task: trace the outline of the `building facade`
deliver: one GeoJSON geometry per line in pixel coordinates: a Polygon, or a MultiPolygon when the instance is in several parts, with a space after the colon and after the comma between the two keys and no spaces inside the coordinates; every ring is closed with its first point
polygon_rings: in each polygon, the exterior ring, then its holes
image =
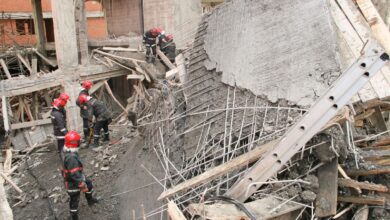
{"type": "MultiPolygon", "coordinates": [[[[0,0],[0,47],[4,48],[15,46],[33,46],[36,42],[32,12],[32,5],[30,0],[0,0]]],[[[88,39],[103,39],[107,37],[107,26],[102,5],[97,1],[87,1],[85,5],[87,11],[86,15],[87,19],[88,39]]],[[[53,20],[51,10],[51,0],[42,0],[43,24],[45,34],[46,42],[54,42],[54,37],[53,20]]]]}

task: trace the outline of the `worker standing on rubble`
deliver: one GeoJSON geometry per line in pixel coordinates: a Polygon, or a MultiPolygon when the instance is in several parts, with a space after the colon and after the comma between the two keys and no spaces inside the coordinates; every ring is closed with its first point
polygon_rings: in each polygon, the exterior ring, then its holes
{"type": "Polygon", "coordinates": [[[160,50],[166,55],[169,60],[173,63],[175,62],[176,52],[176,45],[174,41],[173,40],[173,36],[174,35],[170,34],[164,38],[165,39],[159,42],[160,50]]]}
{"type": "Polygon", "coordinates": [[[63,159],[62,154],[62,152],[64,144],[64,136],[65,136],[67,132],[66,123],[66,113],[64,109],[64,107],[66,104],[63,100],[59,99],[55,99],[52,104],[51,116],[52,126],[53,124],[54,135],[57,141],[57,152],[58,152],[61,159],[63,159]]]}
{"type": "Polygon", "coordinates": [[[92,181],[85,177],[83,173],[83,165],[78,154],[79,147],[80,141],[80,135],[75,131],[69,131],[65,136],[65,145],[63,150],[64,154],[63,166],[62,175],[63,175],[65,188],[70,198],[69,207],[70,205],[70,213],[72,220],[78,220],[78,209],[80,197],[80,190],[85,194],[85,198],[87,199],[88,205],[92,205],[98,203],[98,199],[94,198],[92,194],[93,192],[93,186],[92,181]]]}
{"type": "Polygon", "coordinates": [[[150,62],[154,63],[156,58],[156,51],[159,37],[162,35],[164,35],[164,31],[160,28],[152,28],[145,33],[143,39],[143,44],[145,45],[146,49],[146,60],[149,64],[150,62]]]}
{"type": "Polygon", "coordinates": [[[85,80],[82,84],[82,89],[79,94],[78,98],[76,101],[76,105],[80,107],[80,115],[83,121],[83,132],[84,136],[82,140],[82,142],[87,142],[87,141],[90,136],[89,131],[90,125],[89,127],[88,114],[87,105],[80,105],[79,101],[79,97],[82,95],[86,95],[89,96],[89,91],[93,84],[91,81],[87,80],[85,80]]]}
{"type": "Polygon", "coordinates": [[[99,142],[101,129],[105,130],[104,131],[104,137],[103,141],[109,141],[109,132],[108,125],[111,123],[112,119],[112,115],[104,103],[90,96],[84,95],[79,96],[79,101],[80,105],[87,104],[88,108],[88,113],[89,123],[93,123],[94,120],[95,122],[94,129],[94,133],[93,137],[94,137],[92,146],[90,147],[94,148],[99,147],[99,142]]]}

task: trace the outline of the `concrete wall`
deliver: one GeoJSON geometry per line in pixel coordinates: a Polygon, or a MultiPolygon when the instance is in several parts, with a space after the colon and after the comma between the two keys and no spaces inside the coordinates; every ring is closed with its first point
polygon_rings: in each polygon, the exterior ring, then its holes
{"type": "Polygon", "coordinates": [[[105,9],[107,22],[108,33],[113,34],[117,36],[123,35],[127,36],[131,33],[134,33],[130,35],[141,35],[141,22],[140,17],[141,19],[140,10],[141,0],[104,0],[103,4],[105,9]]]}
{"type": "MultiPolygon", "coordinates": [[[[154,27],[162,27],[167,33],[171,33],[174,35],[176,43],[178,47],[183,47],[192,41],[201,18],[202,13],[202,9],[200,0],[143,0],[144,20],[144,29],[147,30],[154,27]]],[[[141,17],[140,10],[141,0],[104,0],[104,6],[106,13],[109,34],[114,34],[117,36],[123,35],[127,36],[130,33],[137,34],[141,34],[142,30],[141,25],[141,17]]]]}
{"type": "Polygon", "coordinates": [[[224,3],[213,12],[208,22],[207,33],[205,40],[205,49],[210,59],[206,66],[210,69],[215,69],[223,74],[222,81],[227,84],[249,90],[256,95],[265,95],[270,101],[275,102],[279,99],[284,99],[303,106],[309,105],[328,88],[330,80],[335,79],[339,74],[339,67],[336,57],[336,41],[326,0],[265,0],[261,2],[247,0],[243,1],[232,1],[224,3]]]}

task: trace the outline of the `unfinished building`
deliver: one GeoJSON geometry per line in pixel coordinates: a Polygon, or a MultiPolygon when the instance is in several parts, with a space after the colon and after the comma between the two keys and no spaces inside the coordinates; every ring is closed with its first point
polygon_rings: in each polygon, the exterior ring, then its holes
{"type": "MultiPolygon", "coordinates": [[[[388,177],[390,171],[388,167],[390,72],[387,55],[390,51],[389,6],[387,1],[351,0],[209,1],[200,1],[106,0],[100,1],[106,24],[107,38],[88,39],[88,14],[84,8],[92,2],[57,0],[51,1],[55,47],[50,49],[44,34],[42,6],[45,1],[32,0],[36,45],[8,47],[0,54],[1,72],[4,77],[0,82],[4,133],[0,169],[1,219],[66,219],[68,198],[62,187],[62,178],[57,168],[59,163],[51,138],[50,106],[53,98],[61,91],[66,91],[76,101],[81,82],[86,79],[94,81],[93,95],[109,104],[115,116],[111,125],[113,140],[98,152],[82,148],[80,152],[87,175],[94,180],[101,202],[93,208],[81,204],[80,219],[363,219],[388,219],[388,177]],[[160,60],[155,64],[146,63],[140,37],[147,29],[159,25],[175,36],[179,52],[174,64],[159,52],[160,60]],[[135,112],[138,118],[137,128],[126,119],[130,111],[135,112]]],[[[72,100],[67,106],[69,130],[81,130],[78,108],[72,100]]]]}

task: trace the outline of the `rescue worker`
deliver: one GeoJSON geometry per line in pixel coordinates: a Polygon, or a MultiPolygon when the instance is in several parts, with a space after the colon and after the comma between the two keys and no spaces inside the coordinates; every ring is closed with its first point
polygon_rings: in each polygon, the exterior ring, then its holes
{"type": "Polygon", "coordinates": [[[65,188],[70,198],[69,206],[70,208],[70,213],[72,220],[78,220],[78,209],[80,197],[80,191],[84,193],[87,200],[89,206],[98,203],[98,199],[93,197],[93,186],[92,181],[85,177],[83,173],[83,165],[78,154],[80,139],[80,135],[75,131],[69,131],[65,136],[65,145],[63,151],[64,155],[62,175],[63,175],[65,188]]]}
{"type": "Polygon", "coordinates": [[[171,34],[167,36],[166,36],[163,41],[160,42],[159,47],[160,45],[160,50],[166,55],[169,60],[173,63],[175,62],[176,52],[176,45],[174,41],[173,40],[173,35],[171,34]]]}
{"type": "Polygon", "coordinates": [[[154,63],[155,62],[157,45],[158,41],[157,43],[159,37],[164,34],[164,31],[162,29],[158,28],[152,28],[145,33],[143,37],[143,44],[145,45],[146,49],[146,60],[149,64],[150,62],[154,63]]]}
{"type": "MultiPolygon", "coordinates": [[[[83,132],[84,136],[82,142],[87,142],[88,139],[90,135],[89,132],[89,127],[90,129],[88,118],[88,114],[87,105],[80,105],[79,100],[79,98],[76,100],[76,104],[80,107],[80,115],[83,121],[83,132]]],[[[82,83],[82,89],[80,92],[78,97],[79,97],[83,94],[88,96],[89,94],[89,90],[93,85],[92,81],[86,80],[82,83]]]]}
{"type": "Polygon", "coordinates": [[[112,115],[110,111],[109,111],[104,103],[90,96],[85,95],[81,95],[79,98],[79,102],[81,106],[82,105],[86,103],[88,107],[88,113],[89,121],[91,124],[94,118],[95,120],[94,131],[94,135],[93,143],[91,147],[94,148],[99,147],[99,142],[101,129],[105,130],[104,131],[104,137],[103,141],[109,141],[109,134],[108,125],[111,123],[112,119],[112,115]]]}
{"type": "Polygon", "coordinates": [[[66,123],[66,114],[64,110],[64,107],[66,103],[62,100],[58,99],[55,99],[52,104],[51,116],[52,126],[53,124],[54,135],[57,141],[57,152],[58,152],[61,159],[63,159],[62,156],[62,152],[64,144],[64,137],[67,132],[66,123]]]}
{"type": "Polygon", "coordinates": [[[60,93],[59,97],[57,98],[62,102],[62,106],[65,106],[62,108],[61,109],[66,118],[66,112],[65,107],[70,98],[68,94],[66,93],[60,93]]]}
{"type": "Polygon", "coordinates": [[[59,99],[64,101],[65,102],[65,106],[66,104],[69,100],[70,98],[68,94],[66,93],[61,93],[58,98],[59,99]]]}

